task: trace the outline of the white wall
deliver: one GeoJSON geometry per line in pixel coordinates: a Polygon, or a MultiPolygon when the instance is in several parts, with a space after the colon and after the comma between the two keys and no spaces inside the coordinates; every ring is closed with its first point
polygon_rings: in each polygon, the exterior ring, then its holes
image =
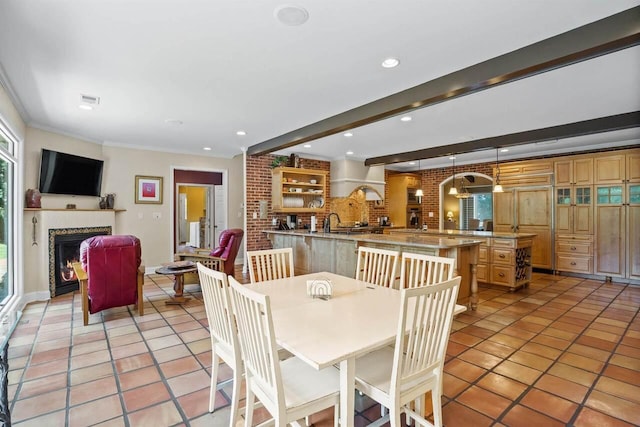
{"type": "MultiPolygon", "coordinates": [[[[141,241],[143,262],[148,272],[154,267],[170,261],[173,253],[172,246],[172,233],[171,172],[172,168],[215,170],[226,170],[228,179],[228,227],[243,228],[243,222],[241,206],[243,199],[242,154],[230,159],[151,151],[95,144],[66,136],[32,128],[27,128],[25,151],[25,159],[24,190],[37,187],[40,154],[42,147],[104,160],[105,164],[102,187],[102,194],[115,193],[115,208],[127,210],[116,214],[115,233],[136,235],[141,241]],[[163,178],[163,204],[135,204],[135,175],[158,176],[163,178]],[[160,219],[153,219],[153,213],[160,213],[160,219]]],[[[76,204],[77,208],[98,208],[99,197],[51,195],[44,194],[42,198],[42,208],[64,208],[68,203],[76,204]]],[[[24,242],[30,244],[31,235],[30,224],[25,223],[24,242]]],[[[29,290],[44,288],[47,284],[34,283],[29,285],[29,290]]],[[[25,271],[29,270],[30,266],[27,258],[25,264],[25,271]]]]}

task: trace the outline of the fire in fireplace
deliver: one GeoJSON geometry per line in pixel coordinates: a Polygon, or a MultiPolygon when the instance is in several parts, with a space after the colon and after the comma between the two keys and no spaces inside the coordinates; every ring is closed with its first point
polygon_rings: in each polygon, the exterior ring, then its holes
{"type": "Polygon", "coordinates": [[[105,226],[103,227],[97,227],[58,229],[49,229],[50,287],[51,297],[74,291],[79,289],[79,283],[71,264],[80,260],[80,244],[86,239],[98,235],[107,235],[111,234],[111,226],[105,226]]]}

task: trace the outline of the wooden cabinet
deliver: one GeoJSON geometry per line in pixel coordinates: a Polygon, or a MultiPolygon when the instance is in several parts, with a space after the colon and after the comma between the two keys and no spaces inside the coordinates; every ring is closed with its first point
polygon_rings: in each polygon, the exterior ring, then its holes
{"type": "Polygon", "coordinates": [[[556,161],[554,165],[554,181],[556,186],[581,185],[589,185],[593,183],[593,158],[587,157],[588,158],[565,159],[560,161],[556,161]]]}
{"type": "Polygon", "coordinates": [[[324,171],[303,169],[299,168],[279,167],[272,170],[272,208],[274,212],[324,212],[325,197],[327,197],[326,190],[326,179],[327,173],[324,171]]]}
{"type": "Polygon", "coordinates": [[[489,283],[506,286],[509,286],[511,291],[529,283],[531,277],[532,239],[520,239],[494,238],[491,239],[489,271],[490,271],[489,283]]]}
{"type": "Polygon", "coordinates": [[[582,234],[593,235],[593,190],[592,186],[570,186],[568,187],[558,187],[554,190],[556,195],[555,202],[555,210],[556,214],[555,221],[555,229],[556,233],[572,234],[582,234]]]}
{"type": "Polygon", "coordinates": [[[408,197],[408,189],[415,189],[420,188],[421,184],[419,175],[407,173],[394,174],[389,176],[387,184],[388,188],[388,201],[390,221],[395,227],[407,227],[407,207],[409,202],[408,197]]]}
{"type": "Polygon", "coordinates": [[[608,184],[623,183],[626,178],[626,156],[623,154],[615,154],[617,155],[599,156],[595,156],[594,163],[594,179],[596,184],[608,184]]]}
{"type": "Polygon", "coordinates": [[[555,242],[556,248],[556,270],[561,271],[588,274],[593,274],[593,235],[587,235],[563,234],[557,234],[555,242]]]}
{"type": "Polygon", "coordinates": [[[624,185],[596,185],[596,218],[595,223],[597,247],[595,257],[595,273],[613,277],[623,277],[633,279],[640,279],[640,183],[631,183],[624,185]]]}
{"type": "Polygon", "coordinates": [[[552,222],[552,198],[551,187],[539,187],[505,188],[504,193],[494,193],[494,232],[507,232],[530,233],[536,234],[533,240],[531,259],[532,265],[539,268],[552,269],[552,222]]]}

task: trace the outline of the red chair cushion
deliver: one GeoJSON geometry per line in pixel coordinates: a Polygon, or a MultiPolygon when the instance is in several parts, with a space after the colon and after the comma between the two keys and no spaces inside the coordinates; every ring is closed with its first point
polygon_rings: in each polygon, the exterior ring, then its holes
{"type": "Polygon", "coordinates": [[[85,240],[81,243],[80,252],[81,263],[87,274],[88,280],[89,312],[94,313],[109,308],[137,303],[137,270],[141,263],[141,248],[139,238],[129,235],[109,235],[107,236],[95,236],[85,240]]]}

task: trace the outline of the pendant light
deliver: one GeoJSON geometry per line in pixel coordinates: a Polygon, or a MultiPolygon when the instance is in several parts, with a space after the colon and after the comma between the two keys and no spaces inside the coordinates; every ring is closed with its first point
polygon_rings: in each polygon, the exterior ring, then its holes
{"type": "Polygon", "coordinates": [[[456,186],[455,166],[455,156],[452,156],[451,158],[453,162],[453,167],[452,165],[453,173],[452,186],[450,189],[448,194],[456,196],[458,193],[456,186]]]}
{"type": "Polygon", "coordinates": [[[502,186],[500,183],[500,177],[499,158],[498,160],[499,153],[499,149],[497,146],[496,151],[496,173],[495,184],[493,190],[494,193],[501,193],[504,191],[502,186]]]}
{"type": "Polygon", "coordinates": [[[465,185],[465,179],[463,175],[460,181],[461,181],[460,191],[456,195],[455,197],[459,199],[466,199],[471,197],[471,195],[467,189],[465,185]]]}
{"type": "Polygon", "coordinates": [[[420,204],[422,203],[423,191],[421,187],[421,173],[420,164],[420,160],[419,158],[418,165],[418,171],[420,174],[420,187],[417,189],[415,194],[418,200],[419,205],[420,204]]]}

